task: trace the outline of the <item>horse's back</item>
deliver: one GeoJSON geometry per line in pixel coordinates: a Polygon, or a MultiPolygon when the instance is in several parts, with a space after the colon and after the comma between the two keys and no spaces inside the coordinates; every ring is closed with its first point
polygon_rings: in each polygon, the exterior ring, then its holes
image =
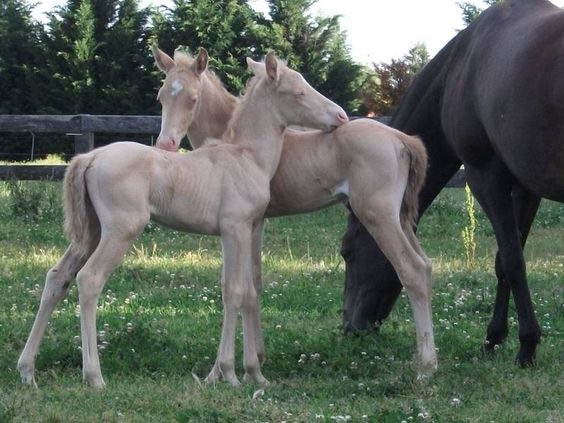
{"type": "Polygon", "coordinates": [[[562,142],[564,135],[564,11],[543,0],[513,0],[489,9],[473,24],[459,34],[460,41],[445,82],[441,114],[442,125],[447,140],[458,156],[467,164],[479,166],[494,156],[498,156],[521,184],[542,196],[559,200],[564,199],[564,179],[561,170],[564,165],[564,150],[562,142]]]}

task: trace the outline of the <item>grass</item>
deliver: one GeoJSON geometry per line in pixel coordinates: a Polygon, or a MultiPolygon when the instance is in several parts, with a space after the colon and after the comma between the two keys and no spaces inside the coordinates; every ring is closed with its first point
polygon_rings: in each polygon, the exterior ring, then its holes
{"type": "MultiPolygon", "coordinates": [[[[564,205],[552,202],[543,202],[526,250],[529,282],[543,334],[535,369],[519,369],[513,361],[518,349],[516,315],[513,302],[510,307],[510,333],[507,341],[492,358],[479,353],[495,294],[493,255],[496,249],[492,230],[479,209],[476,233],[476,266],[468,269],[461,234],[465,221],[463,190],[445,190],[423,219],[418,235],[434,264],[434,318],[440,370],[427,382],[418,382],[411,364],[415,349],[414,329],[409,306],[404,294],[377,335],[343,336],[341,314],[344,268],[339,254],[340,240],[346,226],[346,214],[342,206],[311,214],[268,221],[264,245],[264,292],[262,298],[263,323],[268,358],[262,371],[273,384],[263,391],[251,384],[236,390],[224,384],[203,388],[193,375],[203,379],[212,366],[220,336],[222,306],[218,281],[221,258],[218,239],[173,232],[151,223],[106,285],[97,313],[102,370],[108,387],[99,393],[82,384],[76,285],[56,310],[37,358],[38,391],[21,385],[15,366],[37,309],[46,272],[62,254],[67,244],[62,234],[59,183],[27,182],[24,187],[29,194],[14,194],[6,183],[0,183],[0,422],[86,422],[170,422],[331,422],[335,421],[406,422],[426,421],[447,422],[562,422],[564,390],[564,205]],[[25,214],[15,206],[14,196],[34,195],[39,190],[42,204],[37,213],[25,214]]],[[[242,335],[237,333],[237,373],[242,376],[242,335]]]]}

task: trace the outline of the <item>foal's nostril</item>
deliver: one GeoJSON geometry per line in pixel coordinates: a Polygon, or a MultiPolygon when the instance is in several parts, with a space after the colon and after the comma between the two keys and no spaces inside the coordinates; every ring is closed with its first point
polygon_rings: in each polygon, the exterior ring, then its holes
{"type": "Polygon", "coordinates": [[[349,121],[348,117],[345,112],[341,111],[337,114],[338,118],[342,123],[345,123],[349,121]]]}

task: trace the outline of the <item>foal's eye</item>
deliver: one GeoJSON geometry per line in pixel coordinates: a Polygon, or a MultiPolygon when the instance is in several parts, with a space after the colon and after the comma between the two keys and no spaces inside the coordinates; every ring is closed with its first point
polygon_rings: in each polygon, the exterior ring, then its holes
{"type": "Polygon", "coordinates": [[[296,98],[297,97],[301,97],[305,96],[305,92],[303,91],[299,91],[295,93],[296,98]]]}

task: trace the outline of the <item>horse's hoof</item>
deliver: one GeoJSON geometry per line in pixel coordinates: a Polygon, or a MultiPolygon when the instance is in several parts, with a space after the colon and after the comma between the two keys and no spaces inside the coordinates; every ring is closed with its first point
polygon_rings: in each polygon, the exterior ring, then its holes
{"type": "Polygon", "coordinates": [[[238,379],[234,373],[228,373],[219,371],[218,366],[214,365],[214,366],[208,375],[204,380],[205,385],[215,385],[216,381],[223,380],[235,387],[242,386],[238,379]]]}
{"type": "Polygon", "coordinates": [[[246,372],[242,380],[246,383],[255,383],[265,387],[270,385],[270,383],[259,371],[259,374],[252,375],[246,372]]]}
{"type": "Polygon", "coordinates": [[[34,370],[33,366],[31,366],[24,364],[18,363],[17,368],[20,374],[22,383],[25,385],[31,386],[35,388],[37,388],[37,384],[34,377],[34,370]]]}
{"type": "Polygon", "coordinates": [[[518,363],[520,367],[525,368],[534,366],[535,362],[536,347],[539,342],[525,342],[521,342],[520,350],[516,358],[516,362],[518,363]]]}
{"type": "Polygon", "coordinates": [[[97,390],[101,390],[105,388],[106,385],[101,375],[91,375],[89,376],[84,376],[84,381],[91,387],[97,390]]]}
{"type": "Polygon", "coordinates": [[[21,374],[21,379],[23,384],[34,388],[38,388],[38,386],[34,377],[34,374],[32,373],[30,374],[21,374]]]}

